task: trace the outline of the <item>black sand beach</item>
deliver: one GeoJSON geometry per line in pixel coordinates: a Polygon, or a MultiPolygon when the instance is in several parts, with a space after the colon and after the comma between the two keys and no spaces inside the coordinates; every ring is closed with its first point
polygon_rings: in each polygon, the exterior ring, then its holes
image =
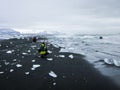
{"type": "Polygon", "coordinates": [[[53,53],[51,53],[45,58],[40,58],[39,53],[38,55],[37,51],[40,45],[40,42],[33,43],[31,39],[27,38],[29,39],[12,39],[8,40],[0,41],[0,90],[120,90],[120,88],[111,80],[109,78],[102,75],[101,75],[99,71],[98,71],[90,64],[85,60],[84,59],[83,60],[84,56],[76,54],[70,53],[61,53],[59,52],[60,48],[55,48],[53,45],[49,44],[48,45],[48,50],[49,50],[53,53]],[[49,75],[50,71],[53,71],[57,76],[58,77],[53,77],[49,75]],[[40,65],[40,67],[39,67],[34,70],[32,70],[32,66],[35,65],[40,65]],[[73,55],[73,58],[70,58],[69,55],[73,55]],[[18,64],[23,66],[18,67],[15,65],[19,65],[18,64]],[[54,60],[48,60],[48,58],[51,59],[51,58],[54,60]]]}

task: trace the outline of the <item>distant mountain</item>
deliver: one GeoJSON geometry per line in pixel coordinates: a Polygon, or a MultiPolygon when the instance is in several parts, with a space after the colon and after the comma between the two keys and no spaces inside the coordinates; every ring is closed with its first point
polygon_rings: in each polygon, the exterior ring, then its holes
{"type": "Polygon", "coordinates": [[[20,34],[20,32],[18,32],[12,29],[8,28],[0,28],[0,34],[5,35],[11,35],[16,34],[20,34]]]}

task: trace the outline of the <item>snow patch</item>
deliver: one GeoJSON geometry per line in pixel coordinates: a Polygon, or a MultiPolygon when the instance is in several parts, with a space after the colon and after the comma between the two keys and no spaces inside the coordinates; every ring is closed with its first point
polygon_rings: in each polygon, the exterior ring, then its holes
{"type": "Polygon", "coordinates": [[[72,55],[73,54],[69,55],[69,58],[73,59],[75,57],[72,55]]]}
{"type": "Polygon", "coordinates": [[[47,58],[48,61],[52,61],[54,59],[52,58],[47,58]]]}
{"type": "Polygon", "coordinates": [[[16,67],[18,67],[18,68],[23,66],[21,64],[17,64],[16,67]]]}
{"type": "Polygon", "coordinates": [[[51,76],[54,78],[58,77],[57,76],[53,71],[50,71],[49,74],[51,76]]]}

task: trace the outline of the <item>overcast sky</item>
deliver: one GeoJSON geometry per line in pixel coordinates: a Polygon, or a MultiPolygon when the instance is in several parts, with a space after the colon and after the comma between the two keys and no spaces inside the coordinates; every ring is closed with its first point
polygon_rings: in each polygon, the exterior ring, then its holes
{"type": "Polygon", "coordinates": [[[15,28],[16,30],[20,30],[22,32],[27,32],[31,30],[34,30],[34,32],[40,30],[45,30],[50,31],[52,30],[64,32],[71,32],[90,33],[120,33],[120,0],[0,0],[0,27],[4,27],[15,28]]]}

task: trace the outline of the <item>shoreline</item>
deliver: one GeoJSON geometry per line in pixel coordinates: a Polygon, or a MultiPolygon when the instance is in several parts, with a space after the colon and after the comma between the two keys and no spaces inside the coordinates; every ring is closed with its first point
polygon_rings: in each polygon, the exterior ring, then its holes
{"type": "Polygon", "coordinates": [[[1,68],[0,66],[1,71],[5,71],[4,72],[3,74],[0,74],[0,89],[3,90],[41,90],[39,89],[48,90],[81,90],[119,90],[120,88],[111,80],[107,77],[103,75],[90,64],[90,63],[83,59],[84,56],[78,54],[70,53],[63,53],[59,52],[60,50],[60,48],[55,48],[53,45],[49,44],[48,45],[48,50],[49,50],[53,53],[51,53],[46,57],[48,58],[42,59],[40,58],[38,53],[37,52],[38,47],[39,49],[40,43],[41,42],[32,43],[32,39],[28,39],[24,38],[26,39],[13,39],[1,41],[0,44],[2,45],[0,48],[0,62],[1,68]],[[50,71],[53,71],[57,76],[58,77],[53,77],[49,75],[50,71]],[[32,66],[37,64],[41,66],[33,70],[31,70],[32,66]],[[9,50],[15,50],[11,53],[6,53],[7,51],[11,51],[9,50]],[[17,63],[18,64],[22,65],[22,67],[16,67],[17,63]],[[9,71],[13,69],[14,71],[11,72],[9,71]],[[70,56],[71,54],[73,57],[72,59],[70,56]],[[48,59],[52,59],[53,60],[48,60],[48,59]],[[32,61],[35,60],[35,62],[32,61]],[[11,44],[9,43],[12,42],[11,44]],[[16,58],[16,62],[15,60],[16,58]]]}

